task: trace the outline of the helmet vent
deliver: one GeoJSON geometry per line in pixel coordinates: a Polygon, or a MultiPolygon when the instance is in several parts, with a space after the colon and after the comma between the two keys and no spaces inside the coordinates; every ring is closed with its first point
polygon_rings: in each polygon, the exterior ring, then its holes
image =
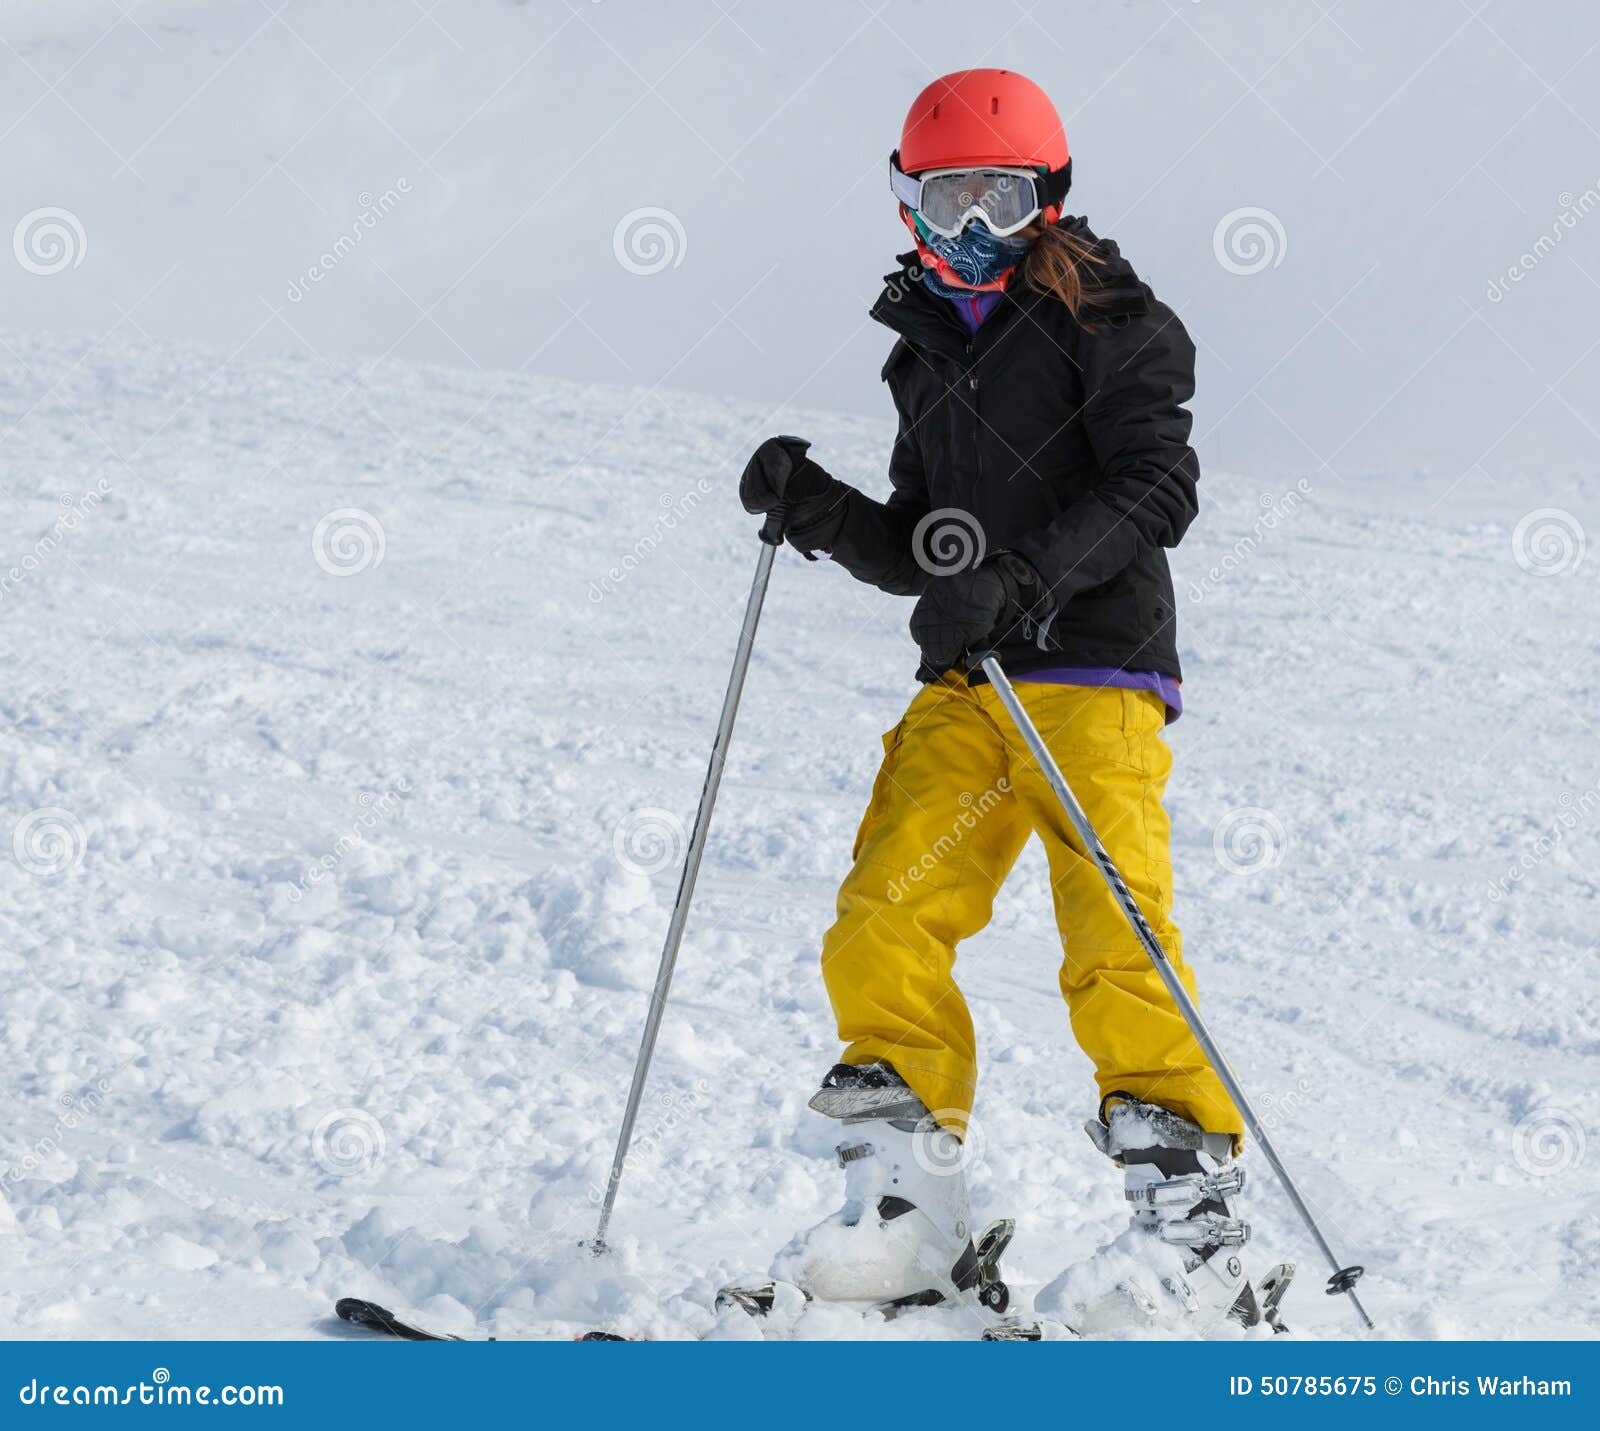
{"type": "Polygon", "coordinates": [[[999,101],[998,97],[991,97],[990,109],[991,115],[997,115],[999,108],[999,101]]]}

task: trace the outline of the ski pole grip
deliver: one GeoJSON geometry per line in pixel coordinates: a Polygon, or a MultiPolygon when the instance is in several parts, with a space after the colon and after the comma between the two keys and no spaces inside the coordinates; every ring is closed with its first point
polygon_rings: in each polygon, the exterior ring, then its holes
{"type": "Polygon", "coordinates": [[[771,546],[780,546],[784,539],[784,531],[787,515],[787,505],[780,505],[768,512],[766,519],[759,533],[760,541],[771,546]]]}
{"type": "Polygon", "coordinates": [[[982,675],[982,665],[985,660],[996,654],[992,647],[983,649],[972,649],[967,652],[965,658],[968,686],[975,684],[978,676],[982,675]]]}

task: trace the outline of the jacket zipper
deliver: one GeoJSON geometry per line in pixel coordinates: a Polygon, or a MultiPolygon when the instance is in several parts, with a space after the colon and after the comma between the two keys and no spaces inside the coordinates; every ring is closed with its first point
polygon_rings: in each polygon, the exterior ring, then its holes
{"type": "Polygon", "coordinates": [[[969,340],[966,346],[968,361],[968,374],[970,424],[976,489],[974,495],[975,500],[983,485],[979,416],[977,410],[977,394],[979,387],[977,373],[974,340],[969,340]]]}

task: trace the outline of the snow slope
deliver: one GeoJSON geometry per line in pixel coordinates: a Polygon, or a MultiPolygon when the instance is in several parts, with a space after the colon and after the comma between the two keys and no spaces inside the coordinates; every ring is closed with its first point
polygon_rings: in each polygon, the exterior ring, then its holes
{"type": "MultiPolygon", "coordinates": [[[[450,1325],[518,1337],[607,1320],[663,1338],[702,1333],[717,1282],[756,1267],[835,1197],[831,1128],[803,1103],[836,1050],[814,958],[879,748],[913,688],[905,605],[781,554],[617,1224],[617,1264],[598,1271],[575,1246],[589,1234],[757,546],[730,482],[770,414],[738,402],[399,365],[228,357],[205,349],[8,335],[0,362],[6,499],[0,810],[0,1081],[0,1331],[19,1336],[316,1336],[336,1295],[366,1294],[450,1325]]],[[[1600,1031],[1595,573],[1547,522],[1475,521],[1406,479],[1339,497],[1294,474],[1209,472],[1204,516],[1177,556],[1190,711],[1174,729],[1178,908],[1213,1023],[1344,1253],[1368,1264],[1367,1300],[1387,1336],[1574,1336],[1600,1321],[1600,1212],[1592,1188],[1600,1031]]],[[[1078,1129],[1093,1094],[1057,996],[1044,870],[1034,847],[961,965],[984,1051],[973,1178],[977,1214],[1019,1217],[1011,1277],[1036,1286],[1119,1225],[1121,1186],[1078,1129]]],[[[1287,1310],[1303,1335],[1350,1336],[1347,1307],[1316,1294],[1316,1257],[1260,1163],[1249,1202],[1258,1264],[1287,1256],[1307,1271],[1287,1310]]],[[[785,417],[839,473],[881,490],[887,424],[818,413],[785,417]]],[[[892,1336],[964,1335],[960,1319],[926,1312],[887,1329],[892,1336]]],[[[1594,489],[1573,488],[1561,502],[1593,530],[1594,489]]]]}

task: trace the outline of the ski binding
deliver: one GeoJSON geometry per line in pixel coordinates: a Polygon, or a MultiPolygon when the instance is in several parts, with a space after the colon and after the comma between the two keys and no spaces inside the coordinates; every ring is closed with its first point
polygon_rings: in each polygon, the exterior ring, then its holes
{"type": "MultiPolygon", "coordinates": [[[[791,1327],[812,1300],[809,1293],[794,1283],[772,1279],[723,1286],[716,1295],[713,1308],[719,1315],[736,1307],[755,1319],[791,1327]]],[[[1012,1241],[1015,1231],[1015,1220],[1006,1218],[988,1223],[974,1243],[975,1264],[961,1292],[972,1295],[983,1307],[998,1315],[1005,1312],[1010,1302],[1010,1292],[1000,1273],[1000,1259],[1012,1241]]],[[[891,1320],[911,1308],[940,1305],[950,1300],[943,1291],[929,1290],[879,1304],[863,1304],[863,1310],[891,1320]]]]}

